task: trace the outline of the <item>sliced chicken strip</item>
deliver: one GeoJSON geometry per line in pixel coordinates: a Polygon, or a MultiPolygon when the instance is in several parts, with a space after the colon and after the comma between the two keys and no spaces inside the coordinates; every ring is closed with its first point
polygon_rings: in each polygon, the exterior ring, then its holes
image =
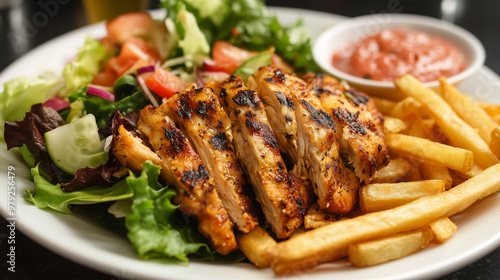
{"type": "Polygon", "coordinates": [[[223,124],[230,124],[229,119],[220,105],[212,87],[197,87],[193,86],[175,95],[159,108],[160,110],[170,116],[189,138],[195,147],[209,173],[214,179],[215,187],[231,220],[241,232],[249,233],[258,223],[248,193],[252,186],[246,182],[243,172],[228,135],[232,135],[229,126],[223,124]]]}
{"type": "Polygon", "coordinates": [[[301,192],[297,189],[292,188],[287,170],[278,148],[278,143],[267,119],[264,107],[256,92],[244,86],[240,76],[232,76],[224,81],[209,83],[206,87],[213,87],[232,122],[235,149],[242,164],[248,173],[256,194],[257,199],[260,203],[266,218],[278,238],[285,238],[289,236],[302,224],[304,211],[302,204],[301,192]]]}
{"type": "Polygon", "coordinates": [[[128,131],[121,125],[118,129],[118,134],[114,137],[113,144],[111,151],[116,157],[122,166],[126,167],[137,173],[142,172],[144,163],[145,161],[149,160],[154,164],[161,167],[160,172],[160,177],[166,182],[170,182],[174,180],[173,174],[161,158],[144,143],[142,139],[133,135],[132,133],[128,131]]]}
{"type": "Polygon", "coordinates": [[[214,187],[213,181],[198,154],[194,151],[185,135],[177,128],[172,120],[157,108],[147,105],[142,111],[137,124],[139,131],[147,136],[149,143],[171,171],[174,178],[173,184],[178,188],[177,200],[180,204],[180,210],[197,218],[199,222],[198,230],[208,238],[213,248],[221,254],[227,254],[238,247],[232,228],[233,226],[214,187]]]}
{"type": "Polygon", "coordinates": [[[272,128],[275,133],[281,151],[289,155],[294,165],[298,162],[297,145],[297,125],[295,113],[295,105],[293,101],[293,95],[287,85],[284,72],[276,68],[269,66],[263,66],[256,71],[247,81],[248,86],[257,92],[260,98],[264,104],[267,117],[272,128]]]}
{"type": "Polygon", "coordinates": [[[353,169],[356,175],[362,182],[367,183],[377,170],[389,163],[389,153],[383,132],[383,116],[376,108],[375,104],[367,95],[354,89],[341,84],[334,77],[324,74],[306,74],[301,77],[313,88],[320,99],[323,107],[332,117],[338,128],[340,142],[341,154],[347,165],[353,169]]]}

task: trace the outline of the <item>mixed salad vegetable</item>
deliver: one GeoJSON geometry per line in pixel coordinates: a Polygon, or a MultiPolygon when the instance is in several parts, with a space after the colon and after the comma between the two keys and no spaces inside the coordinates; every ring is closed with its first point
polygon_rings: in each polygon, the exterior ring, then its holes
{"type": "MultiPolygon", "coordinates": [[[[195,222],[182,214],[172,202],[175,191],[158,183],[159,167],[147,162],[141,174],[135,174],[122,168],[109,151],[110,143],[119,125],[133,126],[141,109],[149,104],[157,105],[191,83],[202,85],[209,81],[237,74],[247,78],[258,67],[269,64],[297,72],[318,71],[312,59],[310,37],[300,21],[289,27],[282,26],[275,16],[269,14],[263,2],[256,0],[219,0],[215,1],[193,0],[162,0],[159,5],[167,11],[166,19],[155,20],[147,13],[132,13],[117,17],[106,24],[108,35],[103,38],[87,38],[74,60],[65,66],[61,77],[19,78],[6,82],[0,95],[0,134],[8,149],[17,148],[31,169],[31,178],[35,186],[34,190],[26,190],[26,199],[40,208],[49,208],[67,214],[77,209],[104,209],[100,217],[111,216],[126,227],[127,236],[142,259],[161,258],[185,262],[193,255],[209,260],[222,258],[211,250],[201,235],[197,232],[195,222]]],[[[235,261],[242,260],[243,254],[235,253],[225,258],[235,261]]]]}

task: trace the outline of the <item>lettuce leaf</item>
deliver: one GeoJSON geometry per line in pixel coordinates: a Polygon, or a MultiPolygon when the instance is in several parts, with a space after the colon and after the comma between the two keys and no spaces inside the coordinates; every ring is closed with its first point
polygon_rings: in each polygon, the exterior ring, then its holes
{"type": "Polygon", "coordinates": [[[203,258],[213,259],[214,257],[207,244],[201,241],[202,239],[199,233],[182,218],[177,208],[171,201],[172,197],[175,195],[175,191],[170,189],[164,188],[158,183],[157,179],[160,172],[160,167],[154,165],[148,161],[144,165],[142,174],[138,177],[131,174],[126,180],[134,192],[133,204],[130,211],[126,217],[126,225],[129,231],[128,237],[141,259],[164,258],[173,261],[184,263],[188,261],[187,255],[195,253],[199,254],[203,258]]]}
{"type": "Polygon", "coordinates": [[[42,176],[41,176],[37,166],[31,169],[31,174],[36,187],[34,191],[26,189],[26,200],[32,202],[37,208],[49,208],[67,214],[72,214],[69,205],[74,204],[91,204],[119,200],[129,198],[133,196],[133,191],[125,179],[109,187],[94,186],[81,191],[65,192],[60,188],[60,184],[54,185],[50,183],[42,176]]]}
{"type": "MultiPolygon", "coordinates": [[[[72,107],[73,112],[70,112],[68,118],[74,118],[81,117],[81,115],[92,114],[95,116],[97,124],[99,128],[106,126],[107,122],[111,120],[116,112],[120,111],[124,116],[134,111],[141,110],[150,103],[144,95],[142,91],[138,91],[115,102],[98,97],[86,94],[86,88],[85,86],[69,97],[72,107]],[[77,105],[79,106],[73,106],[73,104],[77,105]]],[[[72,120],[68,119],[66,120],[69,122],[72,120]]]]}
{"type": "Polygon", "coordinates": [[[32,105],[46,101],[52,97],[57,93],[51,90],[56,84],[58,80],[35,78],[22,77],[20,78],[16,78],[3,84],[3,89],[0,93],[0,139],[3,139],[4,129],[4,122],[7,121],[11,122],[23,119],[26,111],[29,111],[32,105]]]}
{"type": "MultiPolygon", "coordinates": [[[[315,72],[320,71],[312,57],[312,40],[308,31],[300,20],[289,27],[282,26],[274,15],[269,14],[264,2],[260,0],[219,0],[215,1],[199,0],[161,0],[159,5],[168,11],[166,20],[175,20],[178,16],[180,6],[185,6],[186,10],[194,16],[199,28],[204,35],[209,45],[212,46],[216,41],[221,40],[227,41],[237,46],[256,51],[264,51],[273,45],[276,49],[276,53],[280,55],[300,73],[310,71],[315,72]]],[[[182,35],[183,29],[177,28],[178,33],[182,35]]]]}
{"type": "Polygon", "coordinates": [[[92,37],[88,37],[79,51],[76,59],[70,63],[66,65],[63,71],[63,76],[66,83],[66,87],[61,94],[64,96],[68,96],[83,86],[91,82],[100,69],[101,64],[105,59],[108,53],[102,43],[92,37]]]}

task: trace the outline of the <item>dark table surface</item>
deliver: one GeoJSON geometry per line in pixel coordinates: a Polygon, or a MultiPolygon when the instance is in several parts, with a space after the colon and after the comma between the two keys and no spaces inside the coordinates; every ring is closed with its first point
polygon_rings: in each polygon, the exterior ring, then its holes
{"type": "MultiPolygon", "coordinates": [[[[352,1],[346,0],[308,0],[304,1],[288,0],[273,0],[266,3],[272,6],[284,6],[323,11],[348,16],[355,16],[389,11],[394,9],[399,12],[425,15],[449,20],[475,34],[485,46],[487,56],[485,65],[500,74],[500,1],[492,0],[453,0],[431,1],[393,0],[352,1]]],[[[65,0],[16,1],[0,0],[0,72],[15,60],[38,45],[59,35],[87,24],[81,1],[65,0]],[[48,12],[40,5],[48,2],[55,4],[48,12]],[[25,35],[23,36],[11,36],[16,33],[25,35]],[[16,26],[15,19],[22,24],[16,26]],[[15,28],[26,28],[21,31],[15,28]]],[[[2,217],[0,225],[0,279],[125,279],[124,275],[103,274],[68,260],[39,245],[17,230],[16,237],[16,273],[7,272],[7,222],[2,217]]],[[[500,248],[497,249],[473,263],[440,279],[446,280],[459,279],[500,279],[500,248]]],[[[155,8],[158,1],[151,1],[150,8],[155,8]]]]}

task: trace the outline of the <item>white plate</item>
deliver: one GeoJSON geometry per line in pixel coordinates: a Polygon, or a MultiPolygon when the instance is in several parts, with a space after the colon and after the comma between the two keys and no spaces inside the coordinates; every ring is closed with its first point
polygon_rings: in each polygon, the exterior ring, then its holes
{"type": "MultiPolygon", "coordinates": [[[[6,218],[10,217],[7,211],[7,170],[9,165],[15,167],[17,193],[16,208],[17,228],[35,241],[61,255],[76,262],[119,278],[158,279],[302,279],[417,279],[438,277],[460,268],[482,257],[500,245],[500,193],[494,194],[451,219],[459,226],[457,232],[449,241],[442,245],[433,245],[414,255],[382,265],[368,268],[353,268],[345,259],[322,265],[311,271],[287,277],[275,277],[271,269],[258,269],[249,264],[220,264],[197,262],[192,262],[187,266],[170,265],[154,261],[142,261],[138,259],[132,247],[126,239],[115,235],[82,217],[62,214],[38,209],[24,200],[24,190],[33,184],[25,179],[28,173],[17,153],[7,152],[3,143],[0,149],[0,213],[6,218]]],[[[52,69],[59,72],[67,59],[72,57],[87,35],[96,36],[105,34],[101,23],[74,31],[49,42],[35,49],[8,67],[0,76],[0,83],[17,76],[35,74],[47,69],[52,69]]],[[[461,89],[472,94],[480,100],[500,103],[500,78],[484,66],[475,76],[463,83],[461,89]]],[[[321,31],[343,19],[339,16],[317,12],[284,8],[271,8],[285,24],[294,22],[299,16],[303,18],[307,27],[317,36],[321,31]]]]}

